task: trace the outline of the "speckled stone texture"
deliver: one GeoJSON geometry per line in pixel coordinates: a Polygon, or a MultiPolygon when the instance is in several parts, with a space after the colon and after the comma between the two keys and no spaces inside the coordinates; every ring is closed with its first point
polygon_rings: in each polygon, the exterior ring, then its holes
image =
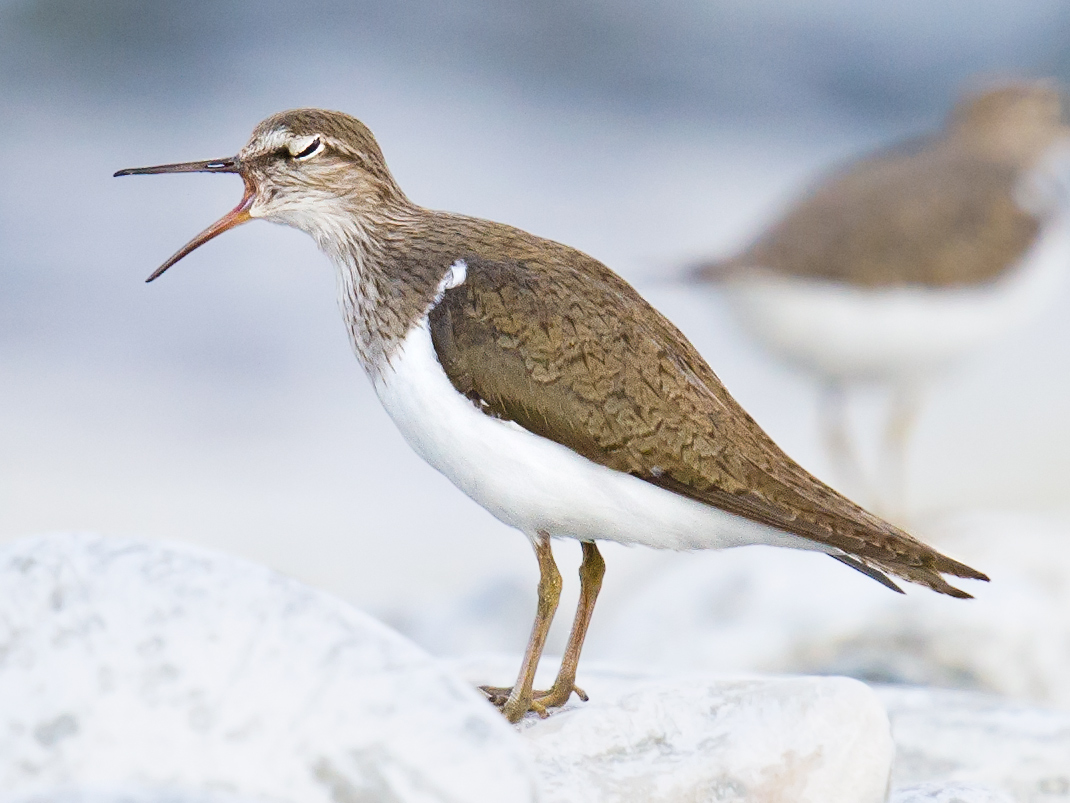
{"type": "MultiPolygon", "coordinates": [[[[591,702],[573,701],[545,721],[531,714],[519,724],[543,783],[547,799],[556,803],[677,803],[681,801],[722,801],[736,803],[884,803],[894,752],[887,715],[872,689],[855,680],[833,677],[713,677],[706,675],[651,677],[589,667],[581,670],[581,680],[591,702]]],[[[457,662],[458,670],[471,680],[481,677],[500,683],[511,669],[508,660],[485,658],[457,662]]],[[[555,668],[550,660],[538,682],[548,683],[555,668]]]]}
{"type": "MultiPolygon", "coordinates": [[[[876,689],[890,716],[897,752],[892,784],[899,789],[922,783],[938,784],[955,782],[1000,791],[1017,803],[1051,803],[1070,800],[1070,712],[1047,710],[989,695],[939,689],[884,687],[876,689]]],[[[965,796],[962,803],[974,803],[974,798],[965,796]]],[[[977,797],[978,803],[988,803],[989,798],[977,797]]],[[[945,798],[934,796],[931,800],[945,803],[945,798]]]]}
{"type": "Polygon", "coordinates": [[[536,783],[520,738],[478,693],[408,641],[341,601],[245,561],[185,546],[135,542],[84,535],[59,535],[20,540],[0,548],[0,800],[59,799],[216,802],[254,800],[351,803],[429,801],[534,801],[536,783]]]}
{"type": "MultiPolygon", "coordinates": [[[[54,535],[22,540],[0,548],[0,803],[262,803],[266,801],[356,803],[440,802],[659,803],[714,800],[729,803],[882,803],[890,787],[892,803],[1039,803],[1070,799],[1070,715],[978,693],[887,686],[872,688],[848,678],[720,675],[703,672],[627,672],[591,661],[582,665],[579,680],[592,700],[575,700],[545,721],[531,715],[513,729],[472,689],[475,682],[508,683],[517,668],[518,656],[438,661],[348,604],[248,562],[191,547],[77,535],[54,535]]],[[[537,681],[545,687],[557,666],[548,655],[537,681]]]]}
{"type": "Polygon", "coordinates": [[[890,797],[888,803],[1016,803],[1013,799],[1004,793],[989,787],[967,783],[955,782],[941,783],[935,782],[910,786],[896,790],[890,797]]]}

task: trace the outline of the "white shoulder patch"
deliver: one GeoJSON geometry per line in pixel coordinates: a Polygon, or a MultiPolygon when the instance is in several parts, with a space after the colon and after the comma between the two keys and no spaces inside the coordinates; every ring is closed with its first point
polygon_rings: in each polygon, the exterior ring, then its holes
{"type": "Polygon", "coordinates": [[[440,292],[454,288],[464,283],[467,275],[467,266],[465,261],[459,259],[450,265],[441,283],[440,292]]]}
{"type": "Polygon", "coordinates": [[[464,260],[458,259],[449,266],[438,285],[434,299],[429,309],[436,307],[441,301],[446,291],[457,287],[465,282],[467,275],[467,266],[464,260]]]}

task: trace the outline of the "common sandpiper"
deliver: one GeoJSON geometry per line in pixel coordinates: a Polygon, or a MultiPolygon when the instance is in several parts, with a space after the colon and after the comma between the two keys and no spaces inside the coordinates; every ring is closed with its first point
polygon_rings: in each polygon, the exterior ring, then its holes
{"type": "Polygon", "coordinates": [[[700,266],[693,278],[722,287],[743,326],[770,350],[814,372],[823,379],[822,414],[826,442],[845,479],[859,480],[863,473],[847,434],[844,397],[848,386],[875,380],[892,388],[892,402],[883,441],[884,503],[887,511],[902,514],[905,448],[921,389],[948,368],[1031,320],[1055,294],[1070,269],[1070,128],[1066,123],[1064,99],[1056,84],[1040,80],[1006,83],[963,95],[941,130],[899,143],[843,166],[818,182],[738,255],[700,266]]]}
{"type": "Polygon", "coordinates": [[[191,172],[236,173],[244,180],[245,194],[237,207],[184,246],[151,275],[150,282],[194,249],[226,230],[256,218],[286,224],[309,233],[336,267],[340,306],[354,351],[390,416],[415,451],[493,515],[527,535],[534,548],[540,571],[536,617],[517,681],[511,688],[482,688],[510,721],[564,704],[575,691],[576,667],[605,568],[596,540],[680,550],[763,544],[823,552],[898,591],[889,574],[958,598],[970,595],[948,584],[942,575],[985,580],[984,574],[939,553],[829,488],[784,454],[731,396],[687,339],[620,277],[596,260],[569,247],[496,222],[422,208],[409,200],[396,183],[371,132],[358,120],[339,112],[300,108],[264,120],[236,157],[125,170],[115,175],[191,172]],[[533,691],[534,675],[557,604],[562,582],[550,548],[552,537],[576,538],[582,544],[581,597],[556,681],[547,691],[533,691]]]}

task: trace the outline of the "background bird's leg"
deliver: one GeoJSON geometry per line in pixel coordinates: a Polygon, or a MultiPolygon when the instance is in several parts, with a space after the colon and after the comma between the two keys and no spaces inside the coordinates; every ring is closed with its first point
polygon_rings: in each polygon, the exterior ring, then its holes
{"type": "Polygon", "coordinates": [[[877,513],[894,521],[902,519],[905,511],[906,493],[906,465],[909,440],[914,428],[919,408],[918,390],[914,385],[909,385],[897,388],[893,392],[882,452],[881,474],[883,491],[877,513]]]}
{"type": "Polygon", "coordinates": [[[575,685],[577,667],[584,640],[591,618],[596,599],[600,590],[605,569],[605,563],[594,542],[581,542],[583,558],[579,571],[581,584],[579,600],[574,620],[558,675],[552,687],[546,693],[536,693],[535,700],[545,708],[558,707],[567,702],[573,691],[584,701],[588,699],[586,694],[575,685]]]}
{"type": "Polygon", "coordinates": [[[562,585],[561,576],[553,559],[550,538],[547,533],[539,532],[533,541],[534,548],[539,565],[540,575],[536,616],[517,681],[503,702],[499,694],[502,690],[491,688],[482,689],[490,700],[501,707],[503,713],[510,722],[518,722],[528,710],[535,710],[542,716],[546,716],[545,707],[533,701],[533,685],[535,673],[559,599],[562,585]]]}
{"type": "Polygon", "coordinates": [[[821,429],[836,481],[840,489],[850,496],[873,496],[873,492],[851,441],[847,411],[847,397],[845,385],[837,379],[829,379],[822,387],[819,400],[819,414],[821,429]]]}

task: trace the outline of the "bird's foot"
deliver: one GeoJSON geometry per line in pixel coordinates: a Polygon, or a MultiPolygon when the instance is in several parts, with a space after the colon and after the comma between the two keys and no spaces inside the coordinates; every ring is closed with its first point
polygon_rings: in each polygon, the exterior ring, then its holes
{"type": "Polygon", "coordinates": [[[584,703],[589,700],[588,695],[580,688],[573,683],[555,683],[550,689],[544,692],[539,691],[533,692],[534,701],[545,708],[554,708],[564,706],[574,692],[584,703]]]}
{"type": "Polygon", "coordinates": [[[512,691],[512,687],[496,687],[483,685],[478,687],[481,692],[487,697],[488,701],[495,705],[496,707],[501,708],[508,698],[512,691]]]}
{"type": "Polygon", "coordinates": [[[524,695],[518,695],[514,698],[512,687],[503,687],[481,686],[479,688],[491,703],[500,709],[510,722],[518,722],[528,711],[533,711],[541,718],[549,717],[549,709],[563,706],[568,700],[573,692],[585,703],[589,699],[586,693],[574,684],[556,684],[547,691],[533,690],[527,700],[523,699],[524,695]]]}
{"type": "Polygon", "coordinates": [[[549,714],[545,706],[536,701],[535,697],[539,692],[529,691],[526,695],[520,692],[514,693],[514,687],[504,687],[480,686],[479,688],[491,703],[499,709],[509,722],[514,723],[519,722],[527,712],[534,711],[542,718],[546,718],[549,714]]]}

